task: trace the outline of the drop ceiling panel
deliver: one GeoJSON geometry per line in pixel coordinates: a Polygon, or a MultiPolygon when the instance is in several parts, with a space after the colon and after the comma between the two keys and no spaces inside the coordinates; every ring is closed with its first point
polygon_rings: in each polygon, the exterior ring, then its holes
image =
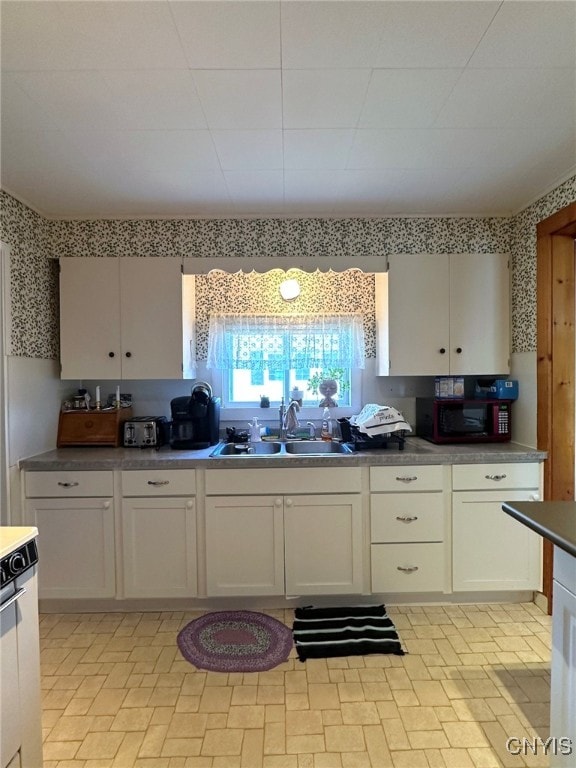
{"type": "Polygon", "coordinates": [[[504,2],[493,22],[487,29],[470,61],[471,67],[525,67],[529,68],[544,67],[574,67],[576,60],[575,33],[576,29],[576,6],[574,2],[561,0],[530,2],[504,2]]]}
{"type": "Polygon", "coordinates": [[[225,171],[224,175],[230,198],[233,204],[235,213],[243,215],[255,214],[259,211],[265,211],[267,215],[281,215],[284,211],[284,200],[283,171],[225,171]]]}
{"type": "Polygon", "coordinates": [[[218,156],[221,168],[225,170],[261,170],[282,169],[283,162],[282,155],[282,131],[278,130],[262,131],[213,131],[212,136],[218,156]]]}
{"type": "Polygon", "coordinates": [[[319,169],[327,170],[346,167],[353,140],[355,135],[353,130],[334,129],[288,130],[284,132],[284,162],[285,168],[290,170],[319,169]]]}
{"type": "Polygon", "coordinates": [[[382,68],[423,68],[427,67],[440,68],[453,67],[460,68],[466,65],[500,7],[501,2],[483,1],[478,2],[457,0],[452,2],[405,2],[401,1],[385,3],[385,16],[379,46],[371,62],[372,66],[382,68]]]}
{"type": "Polygon", "coordinates": [[[255,69],[280,67],[280,4],[276,2],[228,2],[224,0],[218,3],[208,2],[174,2],[170,4],[188,64],[192,69],[255,69]]]}
{"type": "Polygon", "coordinates": [[[371,74],[369,69],[336,69],[330,70],[316,69],[314,70],[288,70],[283,73],[283,119],[285,128],[350,128],[357,126],[371,74]]]}
{"type": "Polygon", "coordinates": [[[282,116],[281,79],[280,70],[194,70],[193,75],[208,124],[211,129],[261,129],[278,129],[282,127],[282,116]]]}
{"type": "Polygon", "coordinates": [[[378,69],[373,72],[359,124],[363,128],[400,128],[427,127],[432,125],[462,74],[462,69],[378,69]]]}

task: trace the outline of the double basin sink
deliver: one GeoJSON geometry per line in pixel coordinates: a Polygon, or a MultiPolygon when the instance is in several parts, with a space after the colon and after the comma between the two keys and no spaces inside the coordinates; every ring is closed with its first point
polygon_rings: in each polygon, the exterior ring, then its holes
{"type": "Polygon", "coordinates": [[[276,456],[280,457],[295,456],[322,456],[349,455],[353,453],[352,449],[346,444],[333,441],[312,440],[308,441],[275,441],[239,444],[223,443],[219,444],[209,456],[215,458],[247,458],[262,457],[270,458],[276,456]]]}

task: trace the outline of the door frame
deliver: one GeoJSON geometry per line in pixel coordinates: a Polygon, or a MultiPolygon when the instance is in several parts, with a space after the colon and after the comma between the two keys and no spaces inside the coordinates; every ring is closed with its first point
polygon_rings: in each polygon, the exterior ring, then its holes
{"type": "Polygon", "coordinates": [[[7,359],[10,349],[11,310],[10,293],[10,246],[4,242],[0,241],[0,524],[6,525],[11,523],[10,497],[9,486],[9,451],[8,428],[8,398],[7,359]]]}
{"type": "MultiPolygon", "coordinates": [[[[537,448],[548,452],[548,458],[544,463],[544,500],[574,500],[575,480],[575,357],[576,335],[575,327],[576,311],[575,281],[576,265],[575,245],[576,231],[576,203],[572,203],[539,223],[537,227],[537,448]]],[[[543,562],[543,591],[548,600],[548,613],[552,611],[553,544],[544,539],[543,562]]]]}

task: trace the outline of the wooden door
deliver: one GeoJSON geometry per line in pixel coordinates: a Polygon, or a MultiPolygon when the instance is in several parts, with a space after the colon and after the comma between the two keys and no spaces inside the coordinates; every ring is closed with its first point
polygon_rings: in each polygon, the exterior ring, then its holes
{"type": "MultiPolygon", "coordinates": [[[[576,308],[575,285],[575,272],[576,202],[552,215],[537,225],[537,384],[538,392],[537,447],[548,452],[548,458],[544,465],[544,500],[573,500],[575,484],[575,316],[576,308]]],[[[548,599],[548,611],[552,612],[552,590],[553,548],[550,542],[544,541],[543,590],[548,599]]]]}

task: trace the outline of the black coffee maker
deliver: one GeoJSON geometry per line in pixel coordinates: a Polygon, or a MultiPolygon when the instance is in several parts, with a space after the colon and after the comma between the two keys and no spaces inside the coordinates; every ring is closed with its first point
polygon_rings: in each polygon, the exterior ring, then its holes
{"type": "Polygon", "coordinates": [[[172,427],[171,446],[174,449],[197,450],[209,447],[219,442],[220,411],[220,399],[213,397],[210,385],[204,382],[198,382],[192,386],[191,396],[174,398],[171,402],[172,427]]]}

